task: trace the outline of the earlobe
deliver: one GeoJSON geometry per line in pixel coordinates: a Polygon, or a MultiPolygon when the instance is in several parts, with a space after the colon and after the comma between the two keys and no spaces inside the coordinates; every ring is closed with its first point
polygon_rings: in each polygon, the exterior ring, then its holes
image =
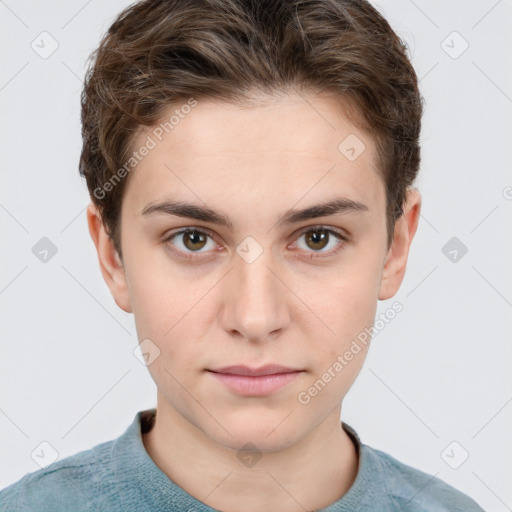
{"type": "Polygon", "coordinates": [[[100,268],[103,277],[117,305],[126,312],[132,312],[129,296],[124,266],[106,230],[102,220],[101,215],[95,205],[92,203],[88,206],[87,215],[88,229],[97,251],[100,268]]]}
{"type": "Polygon", "coordinates": [[[396,221],[393,240],[392,244],[387,254],[382,274],[380,285],[378,299],[385,300],[394,296],[398,290],[404,278],[409,252],[412,241],[417,229],[421,208],[421,196],[417,189],[410,187],[407,192],[406,202],[402,216],[396,221]]]}

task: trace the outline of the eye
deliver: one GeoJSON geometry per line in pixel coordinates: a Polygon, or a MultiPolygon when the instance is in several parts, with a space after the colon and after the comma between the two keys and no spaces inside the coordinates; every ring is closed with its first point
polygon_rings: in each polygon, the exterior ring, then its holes
{"type": "Polygon", "coordinates": [[[189,260],[193,258],[192,253],[199,253],[206,252],[217,247],[217,245],[211,236],[206,231],[191,227],[189,227],[170,233],[163,238],[164,242],[168,243],[172,246],[172,250],[179,256],[189,260]]]}
{"type": "Polygon", "coordinates": [[[299,235],[298,242],[296,243],[299,249],[304,250],[310,253],[309,257],[316,257],[315,253],[325,254],[328,256],[334,255],[343,248],[345,242],[349,241],[347,237],[337,230],[323,226],[314,226],[308,228],[299,235]],[[304,236],[304,244],[299,243],[304,236]]]}

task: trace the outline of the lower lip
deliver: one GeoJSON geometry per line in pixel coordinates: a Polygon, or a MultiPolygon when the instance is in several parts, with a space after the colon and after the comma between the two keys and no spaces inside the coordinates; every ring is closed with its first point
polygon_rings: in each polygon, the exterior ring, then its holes
{"type": "Polygon", "coordinates": [[[301,372],[295,372],[258,376],[245,376],[241,375],[225,374],[209,372],[218,379],[230,389],[236,393],[246,396],[262,396],[267,395],[281,388],[296,378],[301,372]]]}

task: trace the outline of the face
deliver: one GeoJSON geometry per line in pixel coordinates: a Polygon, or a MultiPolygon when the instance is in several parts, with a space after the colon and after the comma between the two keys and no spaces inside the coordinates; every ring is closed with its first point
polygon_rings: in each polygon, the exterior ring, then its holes
{"type": "MultiPolygon", "coordinates": [[[[338,372],[332,370],[360,332],[373,325],[378,299],[393,296],[403,276],[409,241],[397,243],[394,253],[386,244],[385,187],[376,169],[377,157],[374,142],[347,120],[332,98],[289,96],[257,107],[245,108],[202,100],[140,161],[130,178],[123,201],[121,216],[122,264],[117,267],[104,255],[102,270],[118,305],[127,311],[133,311],[139,340],[161,351],[148,368],[159,390],[159,407],[166,407],[221,445],[238,450],[249,438],[262,451],[279,450],[307,436],[340,404],[359,371],[367,351],[364,347],[338,372]],[[276,364],[296,371],[288,375],[258,378],[223,376],[212,371],[235,365],[253,369],[276,364]],[[342,143],[348,136],[366,146],[357,158],[342,143]],[[307,392],[320,378],[326,384],[314,394],[307,392]],[[322,376],[331,368],[331,377],[327,383],[322,376]]],[[[135,139],[134,148],[143,146],[150,130],[135,139]]]]}

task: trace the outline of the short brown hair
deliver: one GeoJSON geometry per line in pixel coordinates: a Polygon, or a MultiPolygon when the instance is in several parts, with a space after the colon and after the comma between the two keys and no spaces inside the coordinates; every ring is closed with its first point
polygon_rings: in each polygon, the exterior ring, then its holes
{"type": "Polygon", "coordinates": [[[418,89],[417,77],[407,55],[407,48],[378,11],[365,0],[144,0],[132,4],[119,14],[95,51],[91,55],[81,99],[81,112],[83,145],[79,165],[81,175],[85,177],[92,201],[98,208],[115,248],[121,257],[120,216],[123,193],[130,177],[112,182],[120,166],[129,158],[133,138],[142,127],[151,127],[158,123],[168,106],[194,98],[205,98],[249,105],[254,92],[276,95],[291,89],[307,93],[328,93],[350,105],[356,114],[358,127],[374,138],[378,151],[378,169],[384,180],[387,204],[386,214],[388,245],[392,242],[395,221],[401,215],[407,189],[414,181],[420,165],[419,139],[423,101],[418,89]]]}

